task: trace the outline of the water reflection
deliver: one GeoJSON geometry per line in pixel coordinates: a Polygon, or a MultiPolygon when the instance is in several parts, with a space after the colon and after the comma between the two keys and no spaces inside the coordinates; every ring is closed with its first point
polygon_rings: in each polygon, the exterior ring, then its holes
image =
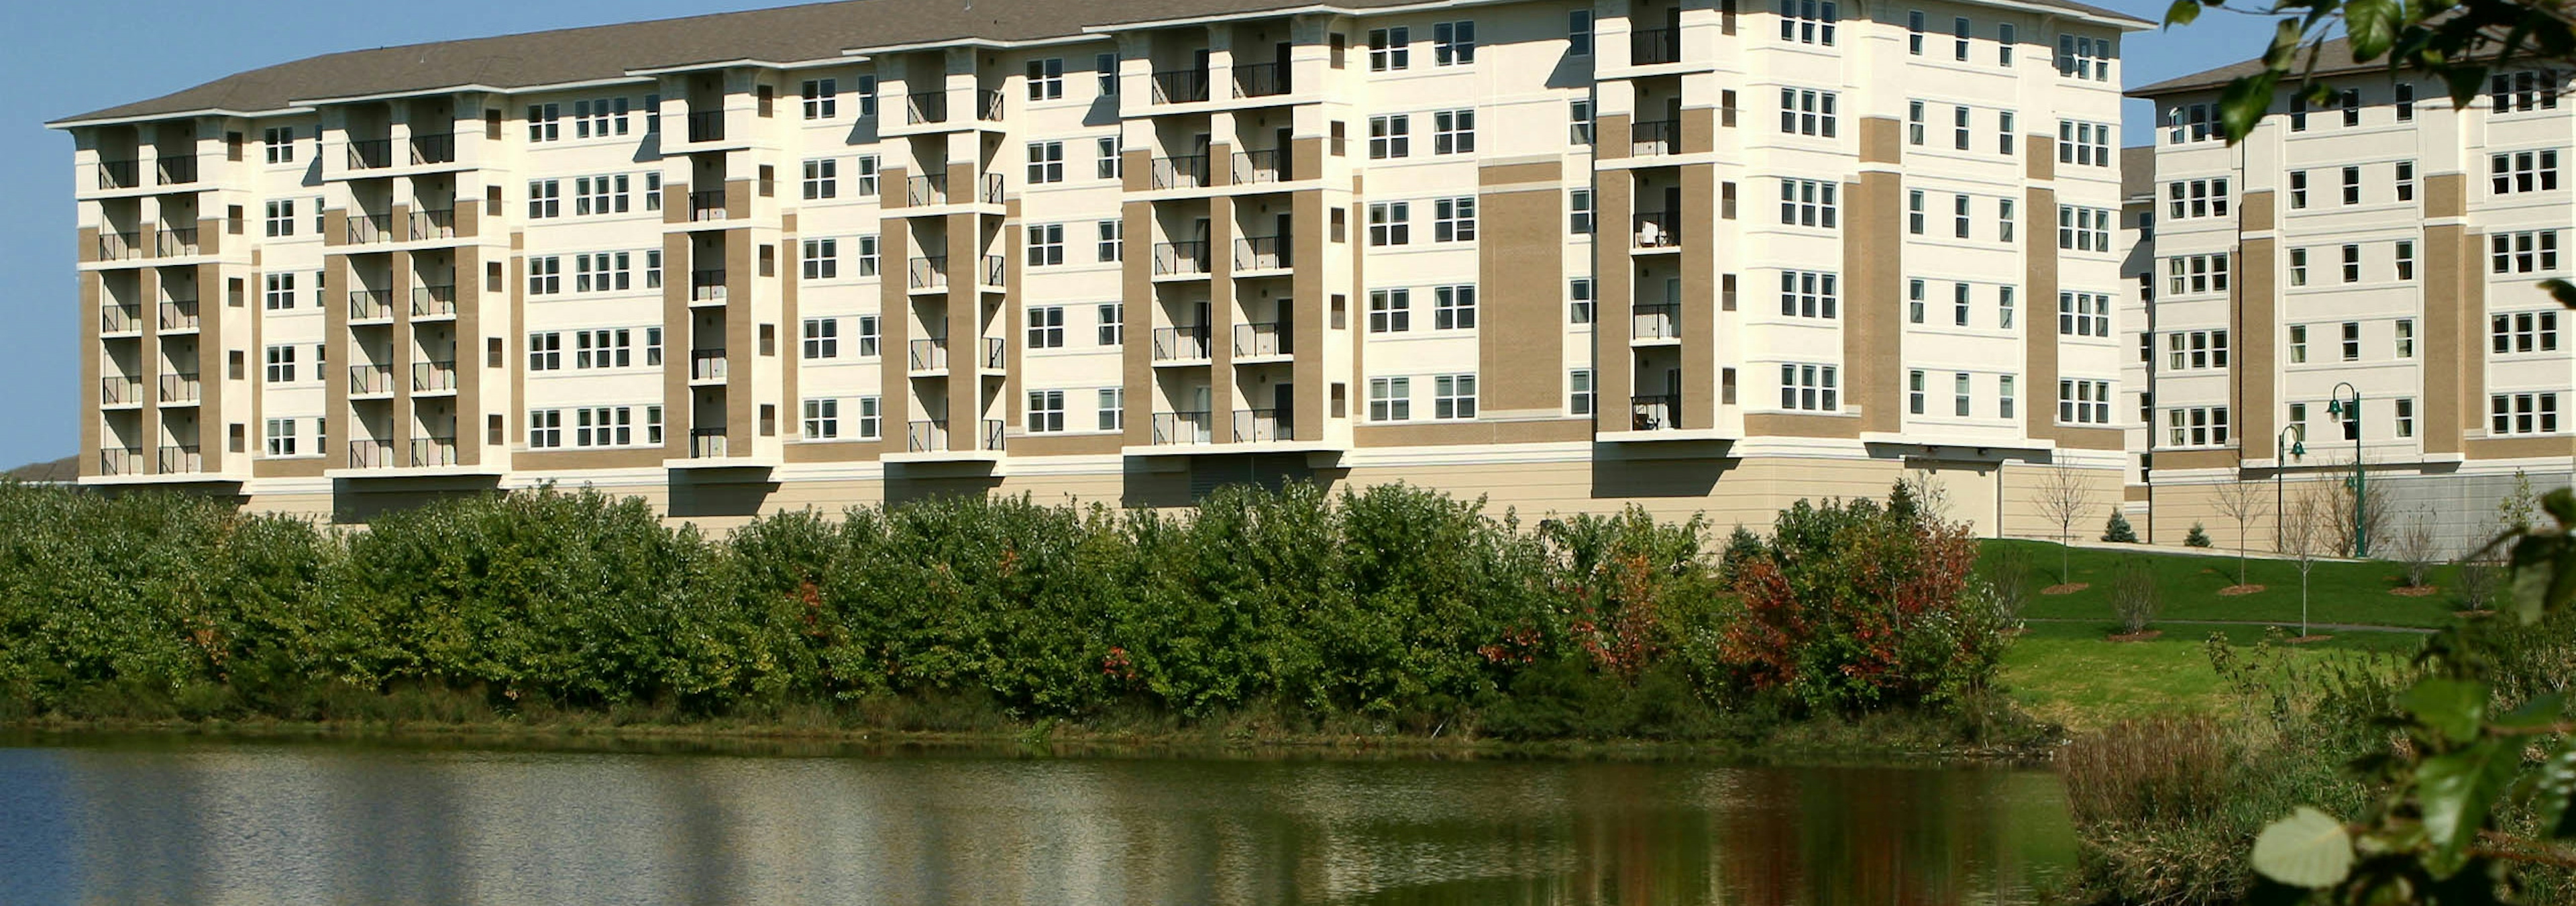
{"type": "Polygon", "coordinates": [[[2063,871],[2073,858],[2060,792],[2047,773],[1978,769],[1729,768],[1702,764],[1052,759],[953,756],[814,758],[422,751],[344,746],[181,746],[0,749],[0,902],[61,903],[1174,903],[1920,904],[2033,902],[2032,885],[2063,871]]]}

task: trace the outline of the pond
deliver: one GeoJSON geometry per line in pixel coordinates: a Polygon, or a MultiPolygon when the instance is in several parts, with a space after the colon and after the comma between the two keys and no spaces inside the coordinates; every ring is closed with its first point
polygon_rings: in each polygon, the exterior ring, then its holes
{"type": "Polygon", "coordinates": [[[72,738],[0,746],[0,903],[869,903],[1196,904],[1209,903],[2026,904],[2073,866],[2073,840],[2057,778],[2044,771],[1984,767],[1896,768],[1741,766],[1690,762],[1021,756],[1013,753],[903,749],[813,754],[476,750],[376,744],[72,738]]]}

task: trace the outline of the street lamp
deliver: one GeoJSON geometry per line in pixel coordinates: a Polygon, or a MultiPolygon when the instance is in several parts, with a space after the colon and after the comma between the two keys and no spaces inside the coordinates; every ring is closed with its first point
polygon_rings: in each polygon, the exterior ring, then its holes
{"type": "Polygon", "coordinates": [[[2282,429],[2276,440],[2275,476],[2276,480],[2276,507],[2275,511],[2276,531],[2275,553],[2281,552],[2286,545],[2285,530],[2285,494],[2283,481],[2289,457],[2304,458],[2304,424],[2292,424],[2282,429]],[[2291,440],[2293,434],[2297,435],[2297,440],[2291,440]]]}
{"type": "Polygon", "coordinates": [[[2347,382],[2337,383],[2327,413],[2340,417],[2355,446],[2353,475],[2347,484],[2353,495],[2353,528],[2351,556],[2357,559],[2366,558],[2368,549],[2368,539],[2365,527],[2365,477],[2362,456],[2361,396],[2356,387],[2347,382]],[[2344,397],[2347,390],[2351,394],[2348,400],[2344,397]]]}

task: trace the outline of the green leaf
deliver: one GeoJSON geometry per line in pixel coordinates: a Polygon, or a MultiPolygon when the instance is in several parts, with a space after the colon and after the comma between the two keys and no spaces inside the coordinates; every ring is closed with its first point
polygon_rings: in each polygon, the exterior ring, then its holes
{"type": "Polygon", "coordinates": [[[2572,284],[2565,280],[2555,278],[2539,282],[2539,287],[2550,295],[2564,307],[2576,309],[2576,284],[2572,284]]]}
{"type": "Polygon", "coordinates": [[[2220,101],[2221,126],[2231,142],[2240,141],[2251,132],[2269,110],[2279,77],[2277,72],[2266,71],[2255,75],[2236,79],[2223,89],[2220,101]]]}
{"type": "Polygon", "coordinates": [[[2527,535],[2516,541],[2511,550],[2512,604],[2516,618],[2525,625],[2536,622],[2550,606],[2553,589],[2560,577],[2559,560],[2565,543],[2562,537],[2527,535]]]}
{"type": "Polygon", "coordinates": [[[2371,62],[2387,52],[2392,43],[2399,24],[2400,6],[2393,0],[2352,0],[2344,6],[2345,28],[2354,62],[2371,62]]]}
{"type": "Polygon", "coordinates": [[[2301,805],[2289,816],[2269,824],[2256,839],[2252,853],[2253,866],[2263,876],[2283,884],[2321,890],[2339,884],[2348,876],[2354,859],[2350,835],[2339,821],[2313,808],[2301,805]]]}
{"type": "Polygon", "coordinates": [[[2494,722],[2496,726],[2522,728],[2546,726],[2559,720],[2564,712],[2566,696],[2562,693],[2550,693],[2535,697],[2513,711],[2495,718],[2494,722]]]}
{"type": "Polygon", "coordinates": [[[2549,836],[2563,838],[2576,835],[2576,809],[2570,809],[2570,800],[2576,798],[2576,747],[2562,747],[2542,762],[2532,779],[2531,804],[2537,814],[2542,831],[2549,836]]]}
{"type": "Polygon", "coordinates": [[[2425,860],[2425,868],[2437,878],[2447,877],[2464,865],[2466,849],[2486,822],[2495,799],[2509,784],[2519,766],[2519,741],[2491,738],[2461,750],[2427,759],[2417,771],[2416,790],[2424,827],[2434,850],[2425,860]]]}
{"type": "Polygon", "coordinates": [[[2166,13],[2164,24],[2168,26],[2181,26],[2188,25],[2195,21],[2201,10],[2200,0],[2175,0],[2166,13]]]}
{"type": "Polygon", "coordinates": [[[2542,509],[2556,519],[2562,529],[2576,525],[2576,493],[2567,488],[2560,488],[2545,494],[2541,501],[2542,509]]]}
{"type": "Polygon", "coordinates": [[[2443,738],[2456,742],[2474,741],[2484,720],[2491,689],[2486,684],[2472,681],[2443,678],[2428,678],[2418,682],[2399,697],[2398,704],[2419,723],[2432,729],[2443,738]]]}

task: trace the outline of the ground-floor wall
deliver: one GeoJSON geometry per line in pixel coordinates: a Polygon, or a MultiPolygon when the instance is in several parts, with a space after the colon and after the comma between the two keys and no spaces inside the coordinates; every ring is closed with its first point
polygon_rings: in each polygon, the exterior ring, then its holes
{"type": "MultiPolygon", "coordinates": [[[[2431,529],[2439,556],[2452,559],[2479,548],[2499,531],[2499,505],[2526,481],[2534,498],[2576,480],[2576,459],[2417,464],[2366,468],[2366,482],[2377,487],[2371,502],[2382,507],[2379,554],[2394,553],[2387,548],[2395,533],[2417,523],[2431,529]]],[[[2353,473],[2348,467],[2309,469],[2212,469],[2157,474],[2145,505],[2155,543],[2182,544],[2195,524],[2200,524],[2217,547],[2238,547],[2241,526],[2228,497],[2236,492],[2250,496],[2252,514],[2242,521],[2243,545],[2251,551],[2281,551],[2279,514],[2284,503],[2294,508],[2303,495],[2318,495],[2331,502],[2330,519],[2350,521],[2351,498],[2344,490],[2353,473]]],[[[2140,525],[2141,537],[2149,537],[2149,525],[2140,525]]]]}

